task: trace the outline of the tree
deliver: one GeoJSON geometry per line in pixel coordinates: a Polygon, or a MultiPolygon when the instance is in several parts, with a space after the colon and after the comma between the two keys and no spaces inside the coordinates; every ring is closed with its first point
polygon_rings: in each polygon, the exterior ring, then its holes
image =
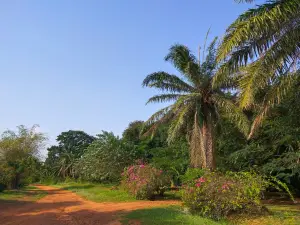
{"type": "Polygon", "coordinates": [[[217,39],[214,40],[206,51],[209,52],[201,64],[199,57],[198,61],[196,58],[186,46],[180,45],[175,45],[171,47],[169,53],[164,60],[171,62],[174,66],[181,74],[182,78],[162,71],[150,74],[143,80],[143,86],[155,88],[168,93],[157,95],[149,99],[147,103],[152,103],[174,101],[175,103],[160,110],[151,116],[144,124],[147,128],[146,135],[154,132],[159,125],[170,122],[170,126],[168,130],[168,142],[171,143],[182,133],[186,134],[189,142],[190,152],[191,166],[213,169],[215,168],[214,141],[215,130],[219,116],[219,112],[226,113],[229,118],[246,134],[248,131],[248,120],[244,114],[222,90],[225,86],[221,88],[213,88],[211,83],[218,68],[216,61],[216,53],[215,44],[217,39]]]}
{"type": "Polygon", "coordinates": [[[3,174],[0,179],[0,183],[3,182],[9,187],[14,189],[19,187],[24,179],[26,178],[25,175],[29,176],[34,174],[29,174],[28,171],[34,172],[32,169],[38,165],[39,161],[38,159],[39,151],[44,145],[46,138],[44,134],[36,131],[37,126],[36,125],[30,128],[26,128],[26,127],[22,125],[17,127],[19,131],[15,132],[10,130],[5,131],[2,135],[0,142],[0,174],[3,174]]]}
{"type": "Polygon", "coordinates": [[[114,182],[119,181],[122,172],[125,167],[135,163],[133,162],[141,157],[135,145],[134,146],[131,142],[127,142],[114,135],[115,134],[108,132],[104,131],[98,135],[95,141],[89,146],[84,154],[77,164],[80,175],[82,179],[90,181],[106,182],[109,181],[114,182]]]}
{"type": "Polygon", "coordinates": [[[300,45],[299,39],[300,35],[300,0],[271,0],[253,9],[250,9],[238,17],[238,19],[231,24],[227,30],[224,38],[218,50],[217,60],[224,63],[214,79],[214,86],[222,85],[229,76],[238,75],[240,93],[239,98],[240,106],[244,109],[255,109],[256,115],[248,138],[251,138],[266,116],[275,105],[279,104],[293,84],[295,77],[299,75],[299,67],[300,45]],[[259,104],[256,103],[258,99],[259,104]]]}
{"type": "Polygon", "coordinates": [[[69,176],[74,178],[78,172],[75,171],[76,167],[75,166],[78,160],[84,153],[87,148],[95,139],[95,137],[89,135],[82,131],[70,130],[66,132],[62,132],[57,138],[58,146],[51,146],[48,150],[48,156],[45,162],[46,167],[47,167],[55,173],[64,178],[69,176]]]}
{"type": "Polygon", "coordinates": [[[128,127],[125,129],[122,135],[122,138],[127,141],[131,142],[135,144],[137,144],[141,141],[140,137],[140,133],[141,133],[143,127],[144,121],[132,121],[134,122],[129,123],[128,127]]]}

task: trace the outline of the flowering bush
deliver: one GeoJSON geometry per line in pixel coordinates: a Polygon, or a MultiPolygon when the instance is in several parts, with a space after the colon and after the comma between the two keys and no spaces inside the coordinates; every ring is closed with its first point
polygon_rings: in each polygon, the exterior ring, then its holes
{"type": "Polygon", "coordinates": [[[215,219],[219,219],[227,216],[232,213],[256,213],[254,214],[265,212],[265,208],[260,203],[261,192],[267,187],[268,183],[263,178],[258,175],[244,172],[236,173],[231,172],[229,173],[223,174],[215,172],[206,172],[203,176],[195,180],[184,187],[183,198],[184,205],[192,212],[196,212],[203,216],[209,217],[215,219]]]}
{"type": "Polygon", "coordinates": [[[156,194],[163,195],[165,191],[170,185],[170,180],[169,176],[162,171],[153,167],[149,165],[139,164],[141,165],[134,165],[126,168],[122,174],[122,185],[129,193],[133,195],[138,199],[153,199],[156,194]]]}

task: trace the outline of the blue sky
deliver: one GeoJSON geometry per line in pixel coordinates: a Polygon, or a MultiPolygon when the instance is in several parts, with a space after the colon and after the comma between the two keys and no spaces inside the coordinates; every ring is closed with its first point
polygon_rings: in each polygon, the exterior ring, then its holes
{"type": "Polygon", "coordinates": [[[163,59],[171,45],[175,43],[181,43],[196,51],[198,46],[203,44],[206,32],[211,27],[210,38],[223,35],[226,28],[238,15],[251,6],[247,4],[237,4],[232,0],[87,0],[7,0],[1,1],[0,14],[0,25],[1,29],[0,42],[0,83],[1,105],[0,130],[12,129],[21,124],[28,126],[39,123],[41,131],[47,133],[50,144],[55,142],[55,138],[60,132],[72,129],[79,129],[91,134],[96,134],[104,130],[112,131],[120,135],[129,122],[136,120],[146,120],[161,105],[145,105],[146,100],[157,91],[142,88],[141,83],[144,77],[152,72],[163,70],[170,72],[175,72],[171,65],[167,64],[163,59]]]}

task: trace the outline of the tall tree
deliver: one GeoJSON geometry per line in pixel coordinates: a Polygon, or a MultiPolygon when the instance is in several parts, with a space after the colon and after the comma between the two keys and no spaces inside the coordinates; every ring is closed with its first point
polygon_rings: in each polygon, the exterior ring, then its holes
{"type": "Polygon", "coordinates": [[[261,123],[263,119],[269,112],[272,107],[279,104],[293,84],[295,77],[299,75],[300,37],[300,0],[270,0],[265,3],[247,11],[241,15],[230,25],[220,46],[218,51],[217,60],[224,63],[214,79],[214,86],[223,85],[225,80],[230,76],[234,75],[238,75],[239,81],[239,86],[241,90],[239,97],[241,108],[250,109],[257,111],[257,116],[253,122],[249,138],[253,135],[256,129],[261,123]],[[261,100],[260,105],[255,104],[258,96],[261,100]]]}
{"type": "Polygon", "coordinates": [[[141,139],[140,138],[140,134],[142,130],[144,122],[145,121],[134,121],[130,123],[129,123],[128,127],[125,129],[122,135],[122,138],[127,141],[132,142],[132,143],[137,144],[139,143],[141,139]]]}
{"type": "Polygon", "coordinates": [[[82,131],[69,130],[69,131],[61,133],[57,138],[58,146],[51,146],[48,150],[48,156],[45,162],[45,164],[50,170],[54,170],[54,172],[64,178],[68,176],[75,177],[76,173],[75,168],[76,163],[78,160],[84,153],[87,148],[95,139],[95,137],[89,135],[82,131]]]}
{"type": "Polygon", "coordinates": [[[145,124],[147,128],[146,135],[155,132],[158,126],[164,123],[171,123],[168,130],[168,142],[171,143],[182,133],[186,134],[189,142],[190,152],[191,166],[213,169],[215,168],[214,141],[215,130],[220,112],[225,113],[244,133],[248,133],[248,120],[241,110],[231,101],[222,90],[225,86],[221,88],[212,88],[212,82],[213,78],[218,69],[216,61],[216,51],[215,46],[217,38],[215,39],[208,48],[206,57],[203,56],[204,60],[200,64],[200,57],[197,59],[186,46],[180,45],[175,45],[171,47],[169,53],[165,58],[166,61],[171,62],[180,73],[181,77],[160,71],[149,75],[143,80],[143,86],[155,88],[168,93],[157,95],[149,99],[147,103],[152,103],[174,101],[174,104],[166,107],[153,114],[145,124]]]}

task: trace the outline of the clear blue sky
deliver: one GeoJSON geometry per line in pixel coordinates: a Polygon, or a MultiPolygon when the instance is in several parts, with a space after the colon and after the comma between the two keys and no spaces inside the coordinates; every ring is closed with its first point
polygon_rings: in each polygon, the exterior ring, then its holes
{"type": "Polygon", "coordinates": [[[175,43],[181,43],[196,51],[199,44],[203,44],[206,32],[211,26],[211,33],[210,37],[223,35],[226,28],[239,14],[253,5],[243,4],[237,4],[232,0],[96,0],[7,0],[1,1],[0,14],[0,25],[1,29],[0,42],[0,83],[1,105],[0,130],[12,129],[21,124],[28,126],[39,124],[41,130],[49,135],[49,143],[55,143],[55,138],[60,132],[72,129],[79,129],[91,134],[96,134],[103,130],[108,130],[120,135],[129,122],[136,120],[146,120],[160,105],[145,105],[146,100],[156,91],[140,87],[144,77],[152,72],[163,70],[174,72],[173,68],[163,60],[170,46],[175,43]]]}

